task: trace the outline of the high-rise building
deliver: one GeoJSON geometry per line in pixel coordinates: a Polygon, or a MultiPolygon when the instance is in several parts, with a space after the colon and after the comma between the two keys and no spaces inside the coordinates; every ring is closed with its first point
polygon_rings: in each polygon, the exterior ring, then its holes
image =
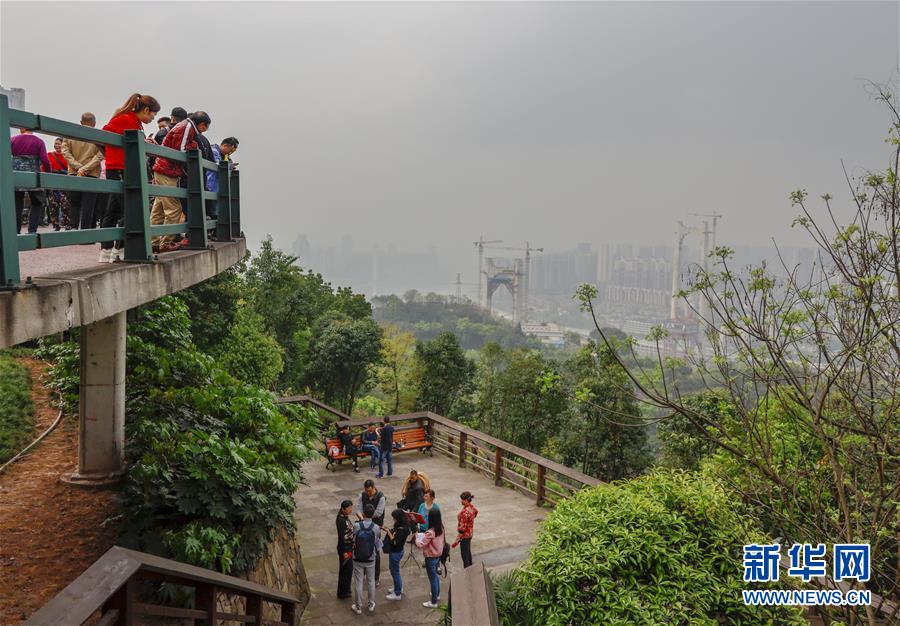
{"type": "Polygon", "coordinates": [[[0,85],[0,94],[7,95],[9,107],[17,109],[24,109],[25,105],[25,90],[21,88],[6,88],[0,85]]]}

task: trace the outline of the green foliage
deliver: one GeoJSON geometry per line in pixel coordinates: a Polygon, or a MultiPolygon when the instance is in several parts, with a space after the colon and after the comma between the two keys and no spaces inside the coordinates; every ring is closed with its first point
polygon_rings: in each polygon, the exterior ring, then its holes
{"type": "Polygon", "coordinates": [[[415,353],[419,371],[419,388],[418,397],[419,409],[450,416],[455,403],[459,400],[472,378],[474,367],[466,358],[456,336],[450,332],[444,332],[431,341],[417,341],[415,353]]]}
{"type": "Polygon", "coordinates": [[[690,473],[662,472],[624,482],[585,490],[559,504],[543,523],[532,551],[510,585],[515,591],[504,590],[498,602],[505,624],[607,624],[611,626],[673,624],[715,626],[722,623],[751,625],[800,626],[807,623],[797,608],[744,606],[741,591],[750,584],[742,581],[741,552],[743,544],[764,540],[754,529],[754,521],[737,513],[731,498],[720,486],[690,473]]]}
{"type": "MultiPolygon", "coordinates": [[[[274,336],[284,351],[284,366],[280,378],[280,387],[300,390],[306,386],[317,387],[322,381],[316,378],[322,369],[314,363],[315,357],[310,352],[316,329],[322,330],[328,328],[321,318],[337,313],[342,318],[361,321],[371,318],[371,307],[364,297],[347,288],[334,288],[319,275],[309,271],[305,273],[296,264],[296,258],[274,248],[270,237],[263,241],[259,252],[250,262],[244,277],[248,305],[262,319],[265,330],[274,336]]],[[[352,382],[344,380],[342,386],[352,386],[352,382]]]]}
{"type": "MultiPolygon", "coordinates": [[[[682,413],[677,413],[659,422],[657,433],[660,443],[660,463],[668,467],[695,470],[699,468],[701,462],[715,451],[716,447],[709,437],[715,433],[706,433],[682,413]]],[[[736,411],[731,399],[726,396],[724,391],[711,391],[707,390],[684,399],[684,406],[700,414],[707,422],[712,421],[733,423],[736,418],[736,411]]]]}
{"type": "Polygon", "coordinates": [[[236,312],[235,320],[228,333],[224,342],[219,344],[212,353],[216,356],[221,366],[239,380],[263,388],[272,388],[283,369],[283,350],[274,337],[265,332],[261,318],[247,307],[241,305],[236,312]]]}
{"type": "Polygon", "coordinates": [[[0,463],[3,463],[20,451],[32,439],[33,429],[34,408],[30,397],[31,383],[28,370],[7,353],[0,352],[0,463]]]}
{"type": "Polygon", "coordinates": [[[71,340],[61,341],[55,335],[39,339],[35,357],[48,362],[46,387],[59,393],[62,400],[63,411],[68,415],[77,415],[79,406],[80,364],[80,350],[78,341],[80,330],[72,332],[71,340]]]}
{"type": "Polygon", "coordinates": [[[452,297],[432,294],[423,297],[416,292],[408,292],[403,300],[395,295],[373,297],[374,315],[379,322],[397,325],[400,330],[413,333],[418,340],[427,341],[434,339],[446,331],[455,334],[463,350],[479,349],[489,342],[495,342],[507,348],[518,347],[539,348],[540,344],[536,339],[526,336],[516,324],[495,317],[468,300],[461,302],[452,297]]]}
{"type": "Polygon", "coordinates": [[[225,341],[237,318],[240,299],[244,298],[245,284],[238,268],[232,268],[188,289],[178,292],[177,297],[185,302],[189,309],[191,324],[191,333],[195,345],[202,351],[211,353],[225,341]]]}
{"type": "Polygon", "coordinates": [[[631,381],[605,345],[599,346],[592,343],[579,351],[566,364],[571,381],[573,400],[573,417],[567,428],[560,435],[560,450],[565,463],[586,473],[609,481],[635,475],[643,471],[652,461],[646,424],[640,419],[640,411],[631,381]]]}
{"type": "Polygon", "coordinates": [[[356,401],[354,408],[354,417],[381,417],[389,414],[383,402],[376,397],[369,395],[363,397],[356,401]]]}
{"type": "Polygon", "coordinates": [[[318,393],[325,403],[336,405],[343,413],[351,414],[358,394],[368,389],[375,373],[375,367],[380,363],[382,330],[372,318],[355,319],[347,317],[340,313],[335,312],[322,317],[315,326],[308,348],[309,361],[305,374],[305,382],[318,393]]]}
{"type": "MultiPolygon", "coordinates": [[[[275,530],[280,527],[293,528],[293,495],[302,480],[301,463],[317,454],[318,422],[312,413],[295,407],[276,404],[272,395],[257,386],[238,381],[193,344],[188,306],[179,298],[167,297],[133,311],[128,329],[126,371],[126,456],[131,464],[123,488],[122,544],[225,572],[242,572],[252,567],[275,530]]],[[[61,356],[52,369],[53,383],[63,386],[78,380],[76,343],[48,345],[46,351],[61,356]]]]}

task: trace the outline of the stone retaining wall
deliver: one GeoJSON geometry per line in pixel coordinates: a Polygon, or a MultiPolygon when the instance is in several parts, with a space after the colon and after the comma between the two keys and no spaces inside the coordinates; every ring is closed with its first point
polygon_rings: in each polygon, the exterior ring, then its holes
{"type": "MultiPolygon", "coordinates": [[[[239,577],[289,594],[301,600],[296,610],[297,623],[310,598],[309,588],[301,556],[299,542],[284,529],[280,529],[273,541],[268,544],[266,554],[252,571],[239,577]]],[[[244,613],[245,601],[242,597],[223,593],[218,595],[217,611],[231,613],[244,613]]],[[[280,607],[264,603],[264,618],[277,620],[280,616],[280,607]]]]}

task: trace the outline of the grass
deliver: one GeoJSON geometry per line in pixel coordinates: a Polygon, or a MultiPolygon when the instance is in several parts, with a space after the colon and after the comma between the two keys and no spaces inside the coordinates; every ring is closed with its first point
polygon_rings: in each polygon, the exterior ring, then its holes
{"type": "Polygon", "coordinates": [[[9,353],[0,352],[0,463],[5,462],[26,445],[33,435],[34,419],[34,409],[30,395],[31,384],[28,370],[14,359],[9,353]]]}

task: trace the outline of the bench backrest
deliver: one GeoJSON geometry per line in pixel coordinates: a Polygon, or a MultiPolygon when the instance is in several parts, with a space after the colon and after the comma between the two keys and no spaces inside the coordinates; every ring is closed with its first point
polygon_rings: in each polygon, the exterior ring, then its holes
{"type": "MultiPolygon", "coordinates": [[[[416,426],[394,430],[394,441],[401,441],[407,444],[421,443],[426,441],[427,435],[425,428],[420,426],[416,426]]],[[[342,448],[341,440],[336,437],[326,437],[325,442],[326,448],[330,450],[334,446],[342,448]]],[[[355,438],[361,435],[354,435],[355,438]]]]}

